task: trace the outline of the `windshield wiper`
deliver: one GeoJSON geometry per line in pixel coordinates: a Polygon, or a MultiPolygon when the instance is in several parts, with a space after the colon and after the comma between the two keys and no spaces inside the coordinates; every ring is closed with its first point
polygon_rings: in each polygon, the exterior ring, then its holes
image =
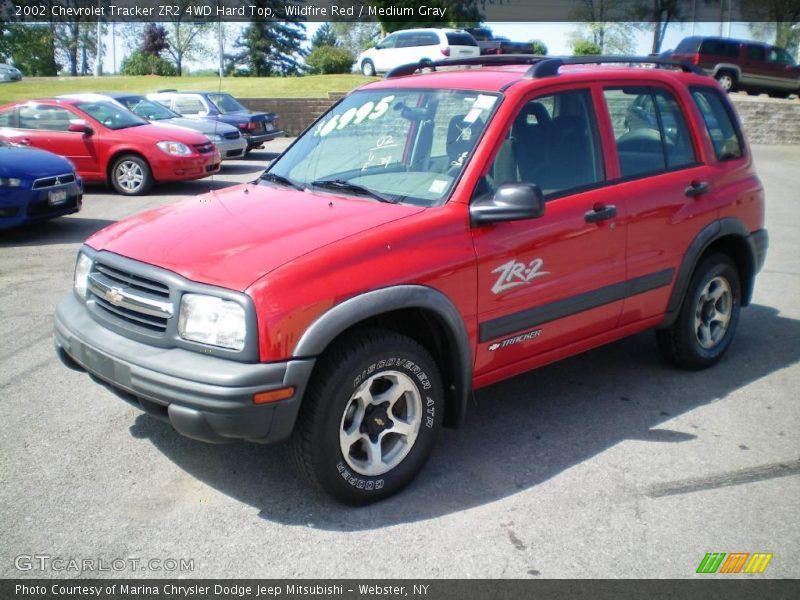
{"type": "Polygon", "coordinates": [[[353,192],[369,196],[382,202],[395,204],[399,201],[386,196],[366,187],[344,179],[322,179],[313,181],[311,185],[316,187],[353,192]]]}
{"type": "Polygon", "coordinates": [[[284,176],[272,173],[267,172],[262,174],[259,178],[259,180],[265,180],[284,185],[288,186],[300,191],[304,191],[306,189],[302,185],[284,176]]]}

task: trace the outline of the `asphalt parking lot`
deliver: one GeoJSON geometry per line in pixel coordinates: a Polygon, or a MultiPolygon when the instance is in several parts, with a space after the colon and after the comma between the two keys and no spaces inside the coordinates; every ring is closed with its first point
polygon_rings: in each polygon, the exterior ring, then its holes
{"type": "Polygon", "coordinates": [[[755,147],[758,170],[766,185],[771,248],[751,306],[743,312],[735,342],[723,362],[706,372],[685,373],[661,361],[651,334],[643,334],[479,391],[464,430],[445,430],[425,471],[404,493],[363,509],[343,508],[310,489],[289,467],[285,448],[248,445],[213,446],[180,437],[169,426],[136,411],[85,375],[62,367],[53,350],[52,315],[58,300],[70,290],[76,249],[85,238],[108,223],[140,211],[255,177],[271,155],[267,151],[227,164],[215,179],[160,187],[146,198],[124,198],[101,188],[89,188],[82,213],[20,231],[0,232],[0,447],[0,576],[369,577],[633,577],[691,577],[706,552],[767,552],[775,554],[762,577],[800,577],[800,220],[797,213],[800,147],[755,147]],[[73,572],[17,570],[14,559],[22,554],[85,559],[192,559],[194,571],[137,570],[73,572]]]}

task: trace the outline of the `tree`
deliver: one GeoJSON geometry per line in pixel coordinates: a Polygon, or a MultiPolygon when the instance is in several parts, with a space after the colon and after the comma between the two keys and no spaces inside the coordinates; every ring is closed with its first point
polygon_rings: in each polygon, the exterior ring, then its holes
{"type": "MultiPolygon", "coordinates": [[[[421,22],[412,17],[407,18],[390,15],[385,16],[381,15],[377,16],[383,35],[402,29],[435,25],[456,27],[477,26],[483,19],[483,15],[478,5],[485,0],[431,0],[424,3],[430,8],[446,8],[447,21],[443,22],[439,20],[434,21],[430,20],[421,22]]],[[[419,4],[418,0],[368,0],[368,4],[382,9],[393,8],[409,8],[416,9],[419,4]]]]}
{"type": "Polygon", "coordinates": [[[534,55],[543,55],[541,56],[547,55],[548,51],[547,47],[543,41],[538,39],[533,39],[530,41],[534,55]]]}
{"type": "Polygon", "coordinates": [[[148,23],[144,28],[142,35],[142,42],[139,50],[145,54],[149,54],[153,56],[160,57],[162,51],[167,50],[170,45],[167,39],[168,34],[165,28],[161,25],[154,23],[148,23]]]}
{"type": "Polygon", "coordinates": [[[54,27],[48,24],[6,24],[2,35],[3,41],[3,54],[8,58],[27,76],[56,76],[61,67],[56,58],[56,49],[54,31],[54,27]]]}
{"type": "Polygon", "coordinates": [[[305,26],[286,14],[284,5],[276,0],[255,0],[254,4],[262,8],[270,8],[278,21],[251,21],[235,45],[240,52],[228,56],[228,71],[243,71],[252,76],[297,75],[305,69],[300,60],[308,53],[301,46],[306,39],[305,26]]]}
{"type": "Polygon", "coordinates": [[[742,18],[746,21],[751,21],[750,26],[751,31],[759,37],[767,39],[773,37],[775,45],[796,51],[800,42],[800,0],[740,0],[740,11],[742,18]]]}
{"type": "Polygon", "coordinates": [[[338,46],[338,39],[331,23],[326,22],[322,26],[318,28],[311,40],[312,51],[317,48],[327,46],[333,47],[338,46]]]}
{"type": "Polygon", "coordinates": [[[323,45],[313,49],[306,59],[306,63],[313,74],[330,74],[349,73],[355,59],[353,55],[346,49],[327,45],[323,45]]]}
{"type": "Polygon", "coordinates": [[[123,60],[120,67],[120,74],[128,76],[154,75],[167,76],[173,76],[177,74],[174,65],[164,58],[150,54],[137,50],[123,60]]]}
{"type": "Polygon", "coordinates": [[[349,50],[353,56],[356,56],[373,45],[380,34],[380,27],[377,23],[371,22],[333,22],[332,27],[335,34],[338,46],[349,50]]]}
{"type": "Polygon", "coordinates": [[[571,43],[574,56],[598,55],[602,54],[600,47],[590,40],[584,39],[576,39],[571,43]]]}
{"type": "Polygon", "coordinates": [[[651,50],[651,54],[659,54],[667,28],[670,23],[681,19],[681,0],[641,0],[634,11],[634,15],[638,16],[638,21],[645,21],[651,24],[653,35],[653,40],[651,50]]]}
{"type": "Polygon", "coordinates": [[[206,57],[211,54],[203,40],[204,36],[211,31],[211,23],[196,23],[177,21],[167,23],[167,34],[168,46],[164,49],[171,61],[175,66],[177,75],[181,76],[183,72],[184,61],[206,57]]]}

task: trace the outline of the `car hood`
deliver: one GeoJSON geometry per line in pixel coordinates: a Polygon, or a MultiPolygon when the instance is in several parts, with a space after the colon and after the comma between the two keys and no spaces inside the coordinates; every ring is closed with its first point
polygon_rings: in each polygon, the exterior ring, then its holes
{"type": "Polygon", "coordinates": [[[205,134],[217,134],[222,135],[233,132],[238,132],[238,129],[230,125],[216,121],[210,121],[180,117],[156,121],[152,121],[150,124],[161,127],[180,127],[205,134]]]}
{"type": "Polygon", "coordinates": [[[270,185],[243,184],[214,192],[189,200],[142,213],[105,228],[87,240],[89,246],[167,269],[194,281],[242,291],[271,271],[299,257],[351,236],[424,210],[420,207],[375,202],[365,198],[342,197],[334,194],[297,191],[270,185]]]}
{"type": "Polygon", "coordinates": [[[70,173],[74,171],[73,165],[66,159],[46,151],[28,148],[0,146],[0,176],[5,177],[27,178],[32,179],[70,173]]]}
{"type": "Polygon", "coordinates": [[[115,132],[133,136],[139,139],[146,139],[154,142],[167,141],[175,141],[187,144],[203,144],[208,143],[208,138],[204,135],[196,131],[183,127],[171,125],[157,125],[153,123],[147,123],[149,124],[117,130],[115,132]]]}

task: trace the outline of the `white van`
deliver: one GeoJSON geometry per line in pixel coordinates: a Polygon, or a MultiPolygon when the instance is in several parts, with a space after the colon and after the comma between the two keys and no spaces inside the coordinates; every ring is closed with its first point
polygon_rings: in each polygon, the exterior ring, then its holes
{"type": "Polygon", "coordinates": [[[448,60],[480,56],[480,49],[475,39],[467,31],[452,29],[435,29],[428,28],[404,30],[392,33],[379,42],[376,46],[361,53],[356,62],[356,68],[368,77],[380,72],[387,72],[396,67],[426,59],[433,61],[448,60]]]}

